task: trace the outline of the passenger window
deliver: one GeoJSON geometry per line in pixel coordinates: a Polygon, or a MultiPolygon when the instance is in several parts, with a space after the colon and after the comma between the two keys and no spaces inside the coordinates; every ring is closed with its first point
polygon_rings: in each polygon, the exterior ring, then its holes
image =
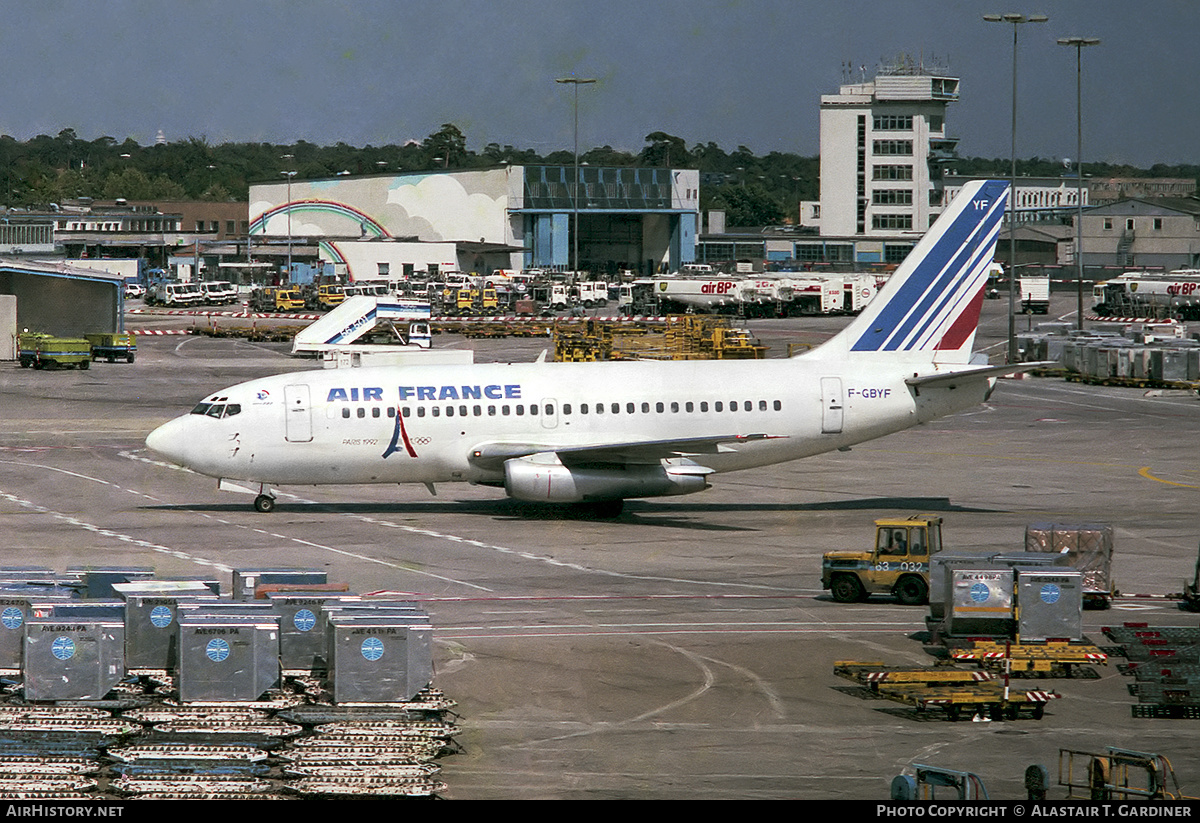
{"type": "Polygon", "coordinates": [[[516,416],[524,416],[524,408],[523,404],[519,404],[515,406],[515,412],[516,416]]]}
{"type": "Polygon", "coordinates": [[[381,412],[379,407],[372,407],[372,418],[377,418],[381,417],[381,412]]]}
{"type": "Polygon", "coordinates": [[[488,416],[496,416],[497,412],[497,407],[494,405],[488,405],[487,410],[488,416]]]}
{"type": "Polygon", "coordinates": [[[351,414],[349,407],[342,407],[342,418],[346,419],[350,418],[351,414]]]}
{"type": "Polygon", "coordinates": [[[764,399],[759,402],[759,411],[767,411],[767,403],[764,399]]]}
{"type": "Polygon", "coordinates": [[[482,407],[478,405],[474,405],[472,410],[474,416],[482,416],[482,407]]]}
{"type": "Polygon", "coordinates": [[[685,411],[688,413],[692,413],[694,410],[694,406],[693,402],[687,402],[685,405],[685,411]]]}
{"type": "Polygon", "coordinates": [[[502,405],[501,410],[502,416],[510,416],[510,405],[502,405]]]}
{"type": "Polygon", "coordinates": [[[753,410],[753,405],[752,401],[746,400],[748,401],[744,401],[744,406],[743,404],[744,411],[749,412],[753,410]]]}
{"type": "Polygon", "coordinates": [[[655,407],[657,413],[663,413],[665,409],[663,402],[656,402],[655,407]]]}
{"type": "Polygon", "coordinates": [[[467,406],[461,405],[459,408],[459,415],[464,417],[468,415],[468,411],[467,406]]]}
{"type": "Polygon", "coordinates": [[[580,413],[584,415],[588,414],[589,409],[588,408],[588,404],[582,403],[580,406],[580,413]]]}
{"type": "Polygon", "coordinates": [[[775,411],[780,411],[781,409],[781,401],[777,400],[775,400],[773,406],[775,411]]]}
{"type": "Polygon", "coordinates": [[[650,413],[650,404],[647,402],[643,402],[641,405],[641,409],[642,413],[650,413]]]}
{"type": "Polygon", "coordinates": [[[620,404],[614,401],[611,405],[611,412],[614,414],[618,414],[620,411],[620,404]]]}
{"type": "Polygon", "coordinates": [[[716,412],[723,412],[723,403],[720,401],[716,401],[714,404],[714,408],[716,412]]]}
{"type": "Polygon", "coordinates": [[[387,411],[387,418],[394,418],[396,415],[396,408],[388,406],[387,411]]]}
{"type": "Polygon", "coordinates": [[[422,418],[426,416],[426,410],[423,406],[421,407],[417,407],[416,413],[418,418],[422,418]]]}
{"type": "Polygon", "coordinates": [[[670,404],[672,413],[678,413],[680,408],[678,402],[673,402],[670,404]]]}
{"type": "Polygon", "coordinates": [[[598,414],[603,414],[604,410],[604,407],[602,403],[596,403],[595,406],[595,412],[598,414]]]}
{"type": "Polygon", "coordinates": [[[434,406],[431,409],[431,415],[434,417],[440,417],[440,407],[434,406]]]}
{"type": "Polygon", "coordinates": [[[554,409],[553,405],[548,403],[544,408],[544,415],[554,415],[554,409]]]}
{"type": "Polygon", "coordinates": [[[700,411],[703,413],[707,413],[709,410],[708,402],[703,400],[700,404],[700,411]]]}
{"type": "Polygon", "coordinates": [[[637,406],[633,403],[626,403],[626,410],[628,414],[634,414],[637,406]]]}
{"type": "Polygon", "coordinates": [[[533,416],[537,415],[539,411],[539,407],[535,404],[531,404],[529,407],[529,415],[533,416]]]}
{"type": "Polygon", "coordinates": [[[407,418],[411,416],[411,407],[404,407],[402,410],[402,416],[407,418]]]}
{"type": "Polygon", "coordinates": [[[362,407],[358,407],[356,410],[356,414],[359,419],[365,418],[365,409],[362,407]]]}
{"type": "Polygon", "coordinates": [[[571,404],[564,404],[562,407],[562,413],[565,415],[570,415],[572,412],[572,408],[571,404]]]}
{"type": "Polygon", "coordinates": [[[446,417],[454,417],[454,406],[446,406],[446,417]]]}
{"type": "Polygon", "coordinates": [[[739,409],[736,401],[731,401],[729,404],[729,408],[730,412],[735,412],[739,409]]]}

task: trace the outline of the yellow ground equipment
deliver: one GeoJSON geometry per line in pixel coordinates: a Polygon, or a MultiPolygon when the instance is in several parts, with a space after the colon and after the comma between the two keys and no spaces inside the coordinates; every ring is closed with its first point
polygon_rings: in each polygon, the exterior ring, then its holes
{"type": "Polygon", "coordinates": [[[554,330],[556,362],[651,359],[670,360],[760,359],[765,356],[766,348],[744,330],[731,327],[728,318],[696,315],[667,317],[666,325],[617,323],[589,320],[582,322],[556,322],[554,330]]]}
{"type": "Polygon", "coordinates": [[[18,335],[18,362],[22,368],[49,369],[74,366],[80,369],[89,369],[92,358],[91,344],[85,338],[57,337],[49,334],[24,332],[18,335]]]}
{"type": "Polygon", "coordinates": [[[267,312],[291,312],[303,310],[305,306],[305,302],[298,289],[290,287],[276,286],[270,286],[252,291],[249,301],[249,306],[252,311],[267,312]]]}
{"type": "Polygon", "coordinates": [[[881,519],[875,521],[876,531],[875,547],[868,551],[834,551],[825,553],[822,562],[822,587],[830,590],[835,600],[842,602],[864,601],[870,594],[892,594],[905,605],[919,605],[928,602],[930,556],[942,550],[941,531],[942,518],[931,515],[915,515],[906,519],[881,519]]]}
{"type": "Polygon", "coordinates": [[[91,355],[94,360],[104,359],[111,364],[119,359],[124,360],[129,363],[134,363],[137,347],[134,335],[127,333],[97,333],[84,335],[91,347],[91,355]]]}
{"type": "Polygon", "coordinates": [[[956,661],[973,662],[987,669],[1019,674],[1031,674],[1041,676],[1070,677],[1077,667],[1107,665],[1107,655],[1094,645],[1052,641],[1041,643],[1001,643],[990,641],[976,640],[970,647],[954,651],[952,655],[956,661]]]}

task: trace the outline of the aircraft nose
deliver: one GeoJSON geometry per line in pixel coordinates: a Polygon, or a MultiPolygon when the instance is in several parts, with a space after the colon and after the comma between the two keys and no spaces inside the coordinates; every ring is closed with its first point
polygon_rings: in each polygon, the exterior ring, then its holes
{"type": "Polygon", "coordinates": [[[145,443],[149,449],[170,461],[181,466],[187,466],[187,447],[189,439],[185,431],[188,421],[186,417],[180,417],[167,422],[154,430],[147,436],[145,443]]]}

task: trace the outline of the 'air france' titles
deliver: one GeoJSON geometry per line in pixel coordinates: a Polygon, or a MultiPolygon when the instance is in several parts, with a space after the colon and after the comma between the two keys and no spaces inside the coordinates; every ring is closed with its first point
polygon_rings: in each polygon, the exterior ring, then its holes
{"type": "MultiPolygon", "coordinates": [[[[489,385],[399,386],[399,401],[421,400],[522,399],[522,387],[518,384],[504,385],[493,384],[489,385]]],[[[348,388],[334,387],[329,390],[326,402],[384,402],[384,390],[380,387],[356,387],[348,388]]]]}

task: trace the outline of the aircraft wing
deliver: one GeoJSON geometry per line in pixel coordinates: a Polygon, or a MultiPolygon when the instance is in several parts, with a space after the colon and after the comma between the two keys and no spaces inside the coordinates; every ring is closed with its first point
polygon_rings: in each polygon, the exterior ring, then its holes
{"type": "Polygon", "coordinates": [[[686,457],[694,455],[719,453],[739,444],[773,438],[766,434],[749,434],[686,438],[649,441],[636,441],[567,446],[542,443],[490,443],[481,445],[472,452],[471,461],[486,468],[498,468],[507,460],[537,454],[554,453],[565,466],[593,463],[645,464],[656,463],[663,459],[686,457]]]}
{"type": "Polygon", "coordinates": [[[953,388],[967,381],[983,378],[989,378],[1029,371],[1036,369],[1056,367],[1061,365],[1054,361],[1035,362],[962,369],[952,372],[931,374],[906,378],[904,383],[917,389],[929,387],[953,388]]]}

